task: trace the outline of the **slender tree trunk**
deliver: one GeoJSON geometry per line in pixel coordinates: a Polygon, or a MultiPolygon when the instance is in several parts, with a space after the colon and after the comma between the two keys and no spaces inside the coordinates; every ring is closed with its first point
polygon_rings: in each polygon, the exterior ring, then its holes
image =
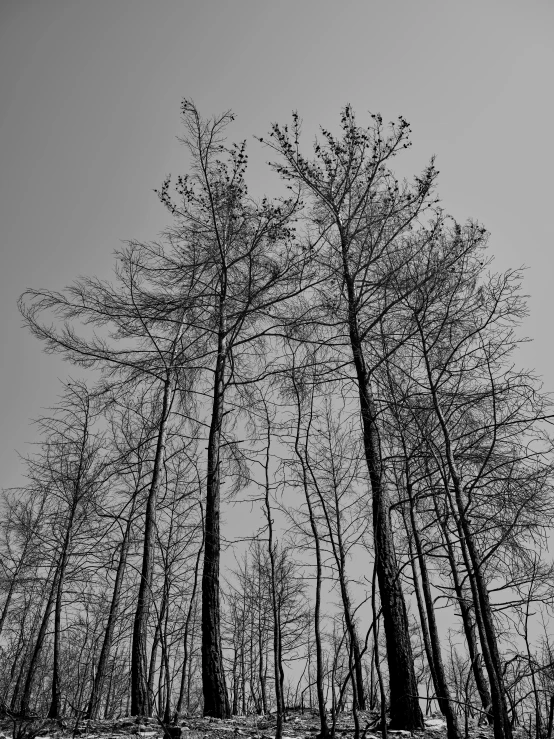
{"type": "Polygon", "coordinates": [[[484,650],[491,691],[494,717],[494,731],[495,739],[512,739],[512,731],[508,715],[503,674],[488,591],[481,567],[481,561],[476,549],[472,533],[467,519],[461,479],[455,462],[450,433],[441,408],[433,380],[423,333],[420,326],[420,331],[430,389],[435,412],[443,435],[446,460],[454,493],[455,506],[457,511],[461,537],[466,547],[471,565],[470,569],[473,575],[472,581],[474,584],[488,650],[488,654],[484,650]]]}
{"type": "Polygon", "coordinates": [[[10,672],[10,678],[5,688],[4,699],[7,705],[7,699],[12,681],[17,671],[18,675],[16,681],[9,705],[13,711],[17,711],[20,695],[19,695],[24,674],[27,657],[30,651],[30,646],[28,638],[28,631],[35,633],[40,617],[40,609],[35,613],[28,630],[27,627],[27,616],[30,615],[30,598],[24,601],[24,611],[19,629],[18,642],[18,647],[15,653],[10,672]]]}
{"type": "Polygon", "coordinates": [[[153,698],[154,694],[154,683],[156,668],[158,650],[160,642],[160,634],[161,630],[160,621],[158,621],[155,628],[154,636],[152,642],[149,662],[148,671],[148,678],[147,682],[148,688],[148,692],[150,696],[150,711],[149,716],[152,716],[155,709],[155,702],[153,698]]]}
{"type": "Polygon", "coordinates": [[[134,509],[134,504],[127,522],[121,547],[107,623],[93,684],[86,715],[90,719],[96,719],[99,712],[103,688],[108,668],[108,664],[119,607],[121,590],[124,577],[130,543],[130,536],[132,525],[134,509]]]}
{"type": "Polygon", "coordinates": [[[116,648],[112,661],[112,664],[106,697],[104,713],[104,719],[108,719],[111,714],[110,712],[112,707],[113,695],[112,688],[113,690],[114,677],[118,654],[118,648],[116,648]]]}
{"type": "Polygon", "coordinates": [[[24,546],[20,556],[19,561],[10,581],[10,585],[6,597],[0,618],[0,636],[1,636],[7,616],[19,574],[24,566],[28,550],[31,543],[34,539],[36,530],[41,520],[41,516],[47,499],[47,495],[43,495],[39,509],[36,515],[35,522],[31,530],[27,532],[24,546]]]}
{"type": "Polygon", "coordinates": [[[294,376],[293,377],[297,401],[297,426],[295,442],[295,452],[301,464],[304,494],[308,508],[310,525],[314,542],[316,559],[316,585],[314,615],[314,631],[316,650],[316,687],[320,725],[320,733],[321,739],[325,739],[329,736],[324,691],[324,666],[320,622],[322,573],[322,565],[320,540],[308,486],[306,461],[299,448],[301,411],[300,397],[294,376]]]}
{"type": "Polygon", "coordinates": [[[454,588],[460,609],[464,631],[473,673],[476,685],[488,722],[492,724],[494,718],[490,712],[491,698],[485,675],[482,667],[481,656],[478,651],[475,633],[475,623],[471,614],[471,608],[462,587],[453,547],[448,530],[447,523],[443,518],[439,509],[438,504],[435,498],[435,511],[442,530],[451,571],[454,588]]]}
{"type": "Polygon", "coordinates": [[[89,407],[87,403],[85,421],[79,447],[79,461],[75,478],[67,480],[74,485],[67,523],[61,552],[55,603],[54,624],[53,667],[51,695],[51,701],[48,714],[49,718],[58,719],[60,715],[61,683],[60,664],[61,648],[61,613],[66,571],[70,554],[70,546],[75,518],[83,492],[83,473],[85,461],[85,454],[89,433],[89,407]]]}
{"type": "Polygon", "coordinates": [[[547,739],[551,739],[552,735],[552,731],[554,723],[554,696],[551,696],[549,702],[548,720],[547,733],[547,739]]]}
{"type": "Polygon", "coordinates": [[[476,585],[479,602],[480,614],[482,618],[484,630],[489,649],[491,663],[489,669],[489,680],[491,688],[494,717],[494,733],[496,739],[512,739],[512,731],[506,704],[506,694],[500,657],[488,591],[480,566],[480,561],[473,540],[472,535],[464,515],[464,504],[461,498],[461,494],[457,494],[457,503],[462,525],[465,540],[473,569],[474,580],[476,585]]]}
{"type": "MultiPolygon", "coordinates": [[[[366,706],[365,693],[363,683],[363,673],[359,640],[354,620],[352,616],[352,610],[346,572],[346,556],[342,536],[342,532],[338,505],[340,505],[336,499],[338,559],[337,562],[340,588],[346,627],[349,635],[352,655],[354,674],[355,679],[354,684],[355,689],[353,698],[356,702],[356,709],[365,710],[366,706]]],[[[329,532],[331,536],[331,530],[329,532]]]]}
{"type": "Polygon", "coordinates": [[[376,600],[377,571],[375,565],[372,576],[371,602],[372,607],[374,650],[374,657],[375,667],[377,675],[379,687],[380,705],[380,725],[383,739],[387,739],[388,733],[386,718],[386,699],[384,683],[381,669],[379,639],[379,615],[377,611],[376,600]]]}
{"type": "Polygon", "coordinates": [[[241,692],[241,710],[243,715],[246,715],[247,711],[246,690],[246,667],[245,654],[246,650],[245,646],[244,615],[243,611],[243,628],[241,642],[240,658],[241,692]]]}
{"type": "Polygon", "coordinates": [[[161,480],[167,433],[167,428],[171,405],[171,384],[170,373],[168,369],[163,389],[162,408],[158,431],[153,471],[146,506],[141,574],[133,627],[133,634],[131,650],[131,715],[144,716],[150,715],[151,705],[151,697],[148,690],[147,675],[147,637],[148,621],[152,594],[151,593],[156,524],[157,497],[161,480]]]}
{"type": "MultiPolygon", "coordinates": [[[[478,590],[463,531],[460,520],[448,490],[447,494],[452,514],[456,524],[458,532],[460,548],[470,587],[473,607],[475,614],[475,622],[477,626],[482,652],[488,676],[495,670],[483,621],[478,590]]],[[[488,716],[492,716],[492,722],[489,718],[489,723],[494,723],[494,705],[492,697],[489,706],[488,716]],[[493,713],[490,712],[492,707],[493,713]]]]}
{"type": "Polygon", "coordinates": [[[25,629],[23,624],[19,630],[17,640],[17,644],[13,653],[13,657],[10,670],[9,671],[9,678],[5,681],[3,693],[0,700],[2,704],[7,705],[9,692],[18,665],[19,659],[25,650],[25,629]]]}
{"type": "Polygon", "coordinates": [[[54,613],[54,634],[53,657],[53,672],[52,677],[51,700],[47,718],[58,719],[60,716],[61,682],[60,667],[60,649],[61,627],[61,618],[63,587],[65,576],[65,568],[67,560],[67,553],[64,552],[60,569],[60,575],[58,581],[54,613]]]}
{"type": "Polygon", "coordinates": [[[362,423],[364,451],[372,490],[373,526],[376,568],[386,640],[389,672],[390,707],[390,728],[411,731],[424,729],[423,717],[419,703],[406,607],[400,580],[390,520],[390,504],[382,478],[379,439],[375,409],[357,321],[357,303],[353,281],[349,273],[347,253],[347,243],[341,232],[343,263],[343,273],[348,296],[349,326],[350,341],[356,373],[362,423]]]}
{"type": "Polygon", "coordinates": [[[420,618],[420,624],[426,656],[435,692],[437,691],[437,682],[429,633],[429,631],[425,606],[421,592],[417,568],[416,558],[413,549],[412,538],[408,527],[408,523],[405,519],[405,524],[408,536],[408,544],[410,560],[414,584],[414,590],[420,618]]]}
{"type": "Polygon", "coordinates": [[[329,447],[329,460],[333,467],[333,479],[334,507],[336,526],[336,541],[326,502],[320,488],[316,483],[317,493],[322,507],[337,568],[345,622],[350,642],[350,651],[353,661],[354,676],[352,680],[354,689],[353,699],[358,709],[365,710],[366,704],[363,682],[363,671],[358,637],[355,623],[353,618],[346,571],[346,556],[342,533],[340,503],[337,492],[337,484],[333,456],[333,449],[329,447]]]}
{"type": "Polygon", "coordinates": [[[163,624],[167,614],[169,594],[167,579],[167,571],[164,577],[164,582],[162,592],[162,598],[154,635],[152,643],[148,676],[148,690],[151,697],[150,714],[151,716],[155,707],[153,698],[154,680],[156,669],[157,656],[159,647],[162,646],[162,654],[159,671],[159,683],[162,679],[163,671],[163,624]]]}
{"type": "Polygon", "coordinates": [[[410,515],[411,527],[417,554],[427,614],[430,640],[436,684],[435,689],[440,709],[446,719],[447,727],[447,734],[449,739],[461,739],[461,734],[452,700],[443,662],[437,625],[435,615],[433,601],[425,558],[415,517],[415,506],[410,481],[407,479],[407,488],[410,501],[410,515]]]}
{"type": "Polygon", "coordinates": [[[18,574],[19,574],[19,566],[10,581],[10,585],[6,597],[0,618],[0,637],[3,630],[4,625],[14,592],[18,574]]]}
{"type": "Polygon", "coordinates": [[[192,682],[193,671],[192,670],[192,659],[194,655],[194,648],[196,633],[196,629],[197,607],[195,602],[194,615],[192,623],[191,637],[190,642],[190,655],[188,673],[187,685],[186,702],[187,712],[191,711],[190,710],[190,701],[192,682]]]}
{"type": "MultiPolygon", "coordinates": [[[[32,686],[46,634],[49,620],[54,604],[57,592],[59,575],[59,563],[55,570],[53,581],[43,615],[33,650],[31,656],[22,693],[20,708],[21,712],[26,715],[29,714],[32,686]]],[[[16,698],[16,693],[14,690],[14,701],[16,698]]]]}
{"type": "Polygon", "coordinates": [[[280,612],[278,600],[276,576],[275,547],[273,541],[273,522],[269,494],[269,465],[270,443],[270,429],[268,417],[266,454],[265,465],[265,510],[268,529],[268,552],[270,561],[271,593],[272,602],[273,624],[274,680],[276,701],[277,705],[277,718],[275,739],[282,739],[284,724],[283,670],[282,665],[282,654],[280,612]]]}
{"type": "Polygon", "coordinates": [[[260,602],[258,630],[258,649],[259,653],[258,666],[258,677],[260,685],[261,713],[266,714],[268,710],[265,672],[264,665],[264,651],[265,647],[264,643],[265,621],[265,613],[262,617],[262,610],[260,602]]]}
{"type": "MultiPolygon", "coordinates": [[[[171,716],[171,679],[169,665],[168,624],[169,616],[169,608],[171,581],[171,567],[166,564],[164,575],[164,600],[160,615],[160,641],[161,651],[160,674],[160,684],[163,678],[164,687],[163,700],[162,699],[162,692],[160,689],[159,710],[159,714],[163,716],[163,720],[166,724],[170,724],[171,716]]],[[[171,529],[169,537],[171,539],[171,529]]]]}
{"type": "MultiPolygon", "coordinates": [[[[316,553],[316,587],[314,611],[314,631],[316,650],[316,690],[320,723],[320,735],[322,739],[326,739],[329,733],[326,710],[324,690],[324,664],[320,622],[321,620],[321,597],[322,575],[322,567],[319,535],[313,514],[311,503],[308,503],[309,507],[310,524],[314,538],[316,553]]],[[[309,501],[309,491],[306,490],[306,500],[309,501]]]]}
{"type": "Polygon", "coordinates": [[[164,631],[162,645],[162,651],[163,665],[165,677],[165,683],[166,689],[163,716],[163,720],[166,725],[170,723],[171,719],[171,707],[172,685],[170,669],[170,658],[167,640],[168,628],[168,614],[167,612],[164,627],[164,631]]]}
{"type": "Polygon", "coordinates": [[[196,557],[194,570],[193,587],[186,618],[183,639],[183,663],[181,671],[181,677],[179,695],[176,710],[177,716],[182,715],[185,695],[186,681],[186,677],[189,660],[189,650],[188,643],[190,626],[193,613],[197,589],[200,560],[204,546],[204,532],[203,511],[202,514],[202,541],[196,557]]]}
{"type": "Polygon", "coordinates": [[[202,580],[202,678],[204,702],[204,715],[227,719],[230,715],[230,707],[226,688],[221,641],[219,577],[220,571],[220,448],[224,407],[226,352],[227,348],[223,310],[223,304],[220,308],[221,322],[218,343],[218,353],[215,370],[212,412],[208,443],[204,562],[202,580]]]}
{"type": "Polygon", "coordinates": [[[350,650],[352,657],[353,678],[352,679],[354,692],[353,697],[358,709],[365,710],[366,703],[363,682],[363,672],[358,635],[353,617],[347,578],[346,573],[346,558],[340,522],[339,503],[337,499],[335,500],[337,541],[335,546],[334,535],[325,500],[318,486],[318,494],[325,518],[336,564],[346,629],[350,642],[350,650]]]}
{"type": "MultiPolygon", "coordinates": [[[[232,695],[231,710],[233,715],[238,715],[238,699],[239,695],[238,666],[238,638],[236,620],[234,626],[233,645],[233,653],[232,678],[232,686],[231,691],[232,695]]],[[[234,618],[236,619],[236,613],[234,618]]]]}

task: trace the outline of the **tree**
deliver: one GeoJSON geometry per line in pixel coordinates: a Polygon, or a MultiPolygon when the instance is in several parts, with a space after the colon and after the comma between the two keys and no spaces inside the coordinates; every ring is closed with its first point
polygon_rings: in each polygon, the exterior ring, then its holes
{"type": "Polygon", "coordinates": [[[470,585],[492,697],[495,737],[511,737],[511,725],[507,709],[504,675],[487,579],[494,555],[517,531],[520,537],[539,523],[533,513],[544,505],[544,499],[533,481],[549,474],[550,464],[544,465],[551,444],[537,426],[537,420],[545,417],[547,407],[531,377],[514,372],[508,358],[517,344],[513,329],[524,310],[519,290],[518,272],[485,276],[483,268],[483,250],[487,234],[479,225],[470,223],[463,229],[455,224],[447,238],[451,249],[465,254],[456,267],[444,263],[432,280],[427,280],[406,301],[415,330],[413,340],[406,343],[406,361],[403,370],[418,388],[410,401],[411,418],[427,440],[427,453],[434,462],[442,490],[454,521],[470,585]],[[479,520],[487,515],[486,529],[500,517],[498,532],[487,551],[479,520]]]}
{"type": "Polygon", "coordinates": [[[48,712],[49,718],[59,718],[61,706],[61,624],[64,590],[71,558],[76,555],[81,556],[79,540],[88,535],[95,499],[103,482],[104,463],[101,453],[102,437],[94,433],[92,427],[98,412],[92,396],[84,384],[68,383],[63,398],[51,417],[43,417],[38,421],[44,436],[40,454],[28,459],[29,476],[35,486],[46,490],[50,505],[50,523],[53,536],[53,548],[51,554],[51,569],[53,574],[49,594],[32,652],[21,697],[21,710],[28,714],[33,682],[51,614],[54,613],[54,639],[50,706],[48,712]]]}
{"type": "MultiPolygon", "coordinates": [[[[100,374],[93,391],[82,383],[67,383],[60,407],[41,420],[42,442],[28,461],[27,484],[0,499],[0,656],[6,667],[0,677],[0,700],[27,714],[110,716],[123,712],[158,716],[167,724],[174,712],[202,710],[207,717],[276,708],[278,737],[291,703],[318,707],[322,739],[335,734],[338,716],[351,699],[355,738],[362,736],[358,708],[377,706],[376,673],[383,735],[387,732],[387,702],[391,729],[421,730],[420,687],[426,682],[428,710],[435,699],[447,719],[449,739],[458,739],[461,702],[467,731],[477,692],[496,739],[511,739],[512,725],[524,719],[551,735],[554,712],[548,633],[542,645],[532,642],[532,624],[550,608],[552,569],[545,561],[546,528],[553,515],[551,405],[533,374],[515,369],[516,324],[526,311],[519,289],[519,271],[490,275],[484,252],[487,234],[476,222],[460,227],[437,207],[433,162],[412,183],[399,183],[391,169],[393,158],[409,145],[409,126],[401,117],[386,133],[379,115],[367,129],[359,126],[349,106],[343,110],[338,136],[323,128],[310,157],[302,153],[298,115],[290,127],[274,125],[267,145],[280,157],[274,167],[292,194],[278,200],[254,200],[247,191],[247,148],[225,141],[231,113],[205,120],[187,99],[181,106],[189,175],[165,181],[157,195],[173,219],[157,242],[130,241],[116,253],[115,282],[83,277],[60,292],[29,289],[19,302],[26,322],[47,349],[100,374]],[[245,535],[251,546],[236,577],[226,580],[220,518],[225,499],[239,504],[239,490],[249,502],[260,501],[263,523],[245,535]],[[436,600],[460,618],[467,646],[440,643],[436,600]],[[404,594],[413,587],[420,621],[409,614],[404,594]],[[389,670],[380,669],[383,645],[389,670]],[[326,714],[331,689],[332,724],[326,714]],[[292,544],[304,561],[292,560],[292,544]]],[[[244,544],[227,540],[228,551],[238,553],[244,544]]]]}
{"type": "Polygon", "coordinates": [[[440,222],[438,217],[416,236],[412,232],[422,214],[433,205],[431,193],[436,174],[432,163],[412,186],[399,184],[387,167],[394,156],[409,144],[407,122],[402,118],[392,126],[389,137],[384,134],[381,117],[376,116],[374,125],[366,130],[358,126],[351,108],[347,105],[341,116],[341,139],[322,128],[322,141],[314,143],[314,157],[311,161],[300,152],[300,121],[295,113],[290,133],[288,127],[273,126],[269,146],[281,156],[275,167],[285,180],[299,184],[311,197],[310,230],[305,246],[318,270],[318,279],[301,320],[326,332],[325,340],[339,354],[334,363],[341,368],[347,361],[342,350],[349,348],[359,402],[364,450],[372,492],[375,557],[386,637],[390,680],[391,728],[412,730],[424,727],[418,700],[406,608],[400,580],[389,514],[389,497],[384,481],[380,446],[379,411],[372,387],[372,375],[383,359],[375,352],[374,333],[392,328],[392,315],[403,296],[414,291],[415,285],[405,280],[408,265],[431,244],[440,222]]]}
{"type": "Polygon", "coordinates": [[[248,197],[245,179],[247,160],[244,144],[228,148],[224,146],[224,130],[232,118],[230,112],[209,120],[203,120],[192,102],[184,100],[182,110],[186,134],[183,140],[191,155],[191,174],[177,179],[178,206],[170,195],[170,180],[165,181],[159,195],[176,220],[167,235],[174,248],[168,256],[160,255],[166,283],[176,285],[193,270],[199,275],[193,309],[196,327],[201,327],[207,337],[206,356],[211,362],[212,383],[207,458],[204,556],[202,580],[202,641],[204,714],[222,718],[229,715],[230,708],[226,690],[221,645],[219,588],[220,540],[221,451],[224,428],[225,407],[232,384],[252,382],[252,356],[241,363],[241,355],[260,353],[264,336],[271,327],[271,316],[276,306],[298,291],[299,264],[289,225],[296,207],[294,198],[274,204],[265,199],[258,205],[248,197]]]}

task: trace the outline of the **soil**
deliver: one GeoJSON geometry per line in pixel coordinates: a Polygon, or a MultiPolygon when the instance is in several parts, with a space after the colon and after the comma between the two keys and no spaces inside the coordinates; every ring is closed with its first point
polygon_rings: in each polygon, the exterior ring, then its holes
{"type": "MultiPolygon", "coordinates": [[[[66,739],[78,737],[85,739],[129,739],[130,735],[135,739],[240,739],[275,739],[275,716],[248,715],[244,716],[235,716],[227,720],[199,717],[184,718],[164,729],[161,723],[155,719],[128,717],[110,720],[78,721],[71,719],[57,721],[46,719],[11,719],[7,716],[0,717],[0,739],[66,739]]],[[[309,711],[288,713],[284,729],[284,739],[317,739],[319,731],[318,715],[309,711]]],[[[415,739],[446,739],[446,725],[441,716],[432,716],[425,719],[425,731],[411,733],[407,731],[388,731],[389,739],[400,739],[411,736],[415,739]]],[[[378,724],[378,715],[362,712],[359,716],[360,731],[365,733],[365,739],[382,739],[382,733],[372,727],[378,724]]],[[[336,739],[354,739],[354,725],[351,714],[345,713],[340,715],[336,725],[336,739]]],[[[473,720],[468,732],[470,739],[493,739],[492,727],[477,726],[473,720]]]]}

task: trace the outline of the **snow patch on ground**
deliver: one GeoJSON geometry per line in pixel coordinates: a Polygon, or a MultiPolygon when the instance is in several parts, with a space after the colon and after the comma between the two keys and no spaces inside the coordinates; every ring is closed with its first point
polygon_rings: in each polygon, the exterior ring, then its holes
{"type": "Polygon", "coordinates": [[[446,721],[441,718],[434,718],[432,719],[426,719],[424,722],[426,728],[434,730],[443,730],[446,726],[446,721]]]}

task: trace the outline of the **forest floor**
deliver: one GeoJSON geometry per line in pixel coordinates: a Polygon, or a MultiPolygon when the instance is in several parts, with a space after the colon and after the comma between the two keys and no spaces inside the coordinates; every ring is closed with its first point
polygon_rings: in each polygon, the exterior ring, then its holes
{"type": "MultiPolygon", "coordinates": [[[[233,739],[243,737],[250,739],[275,739],[275,716],[235,716],[227,720],[198,717],[185,718],[176,725],[169,727],[165,737],[163,727],[156,719],[140,720],[130,717],[112,720],[80,721],[71,720],[59,721],[39,719],[25,721],[13,720],[6,716],[0,718],[0,739],[61,739],[78,737],[82,739],[127,739],[132,736],[136,739],[233,739]]],[[[316,713],[298,711],[289,713],[284,729],[284,739],[315,739],[319,731],[319,723],[316,713]]],[[[442,717],[435,716],[425,719],[425,731],[413,733],[414,739],[444,739],[446,735],[446,725],[442,717]]],[[[336,731],[337,739],[351,739],[354,735],[354,724],[351,715],[345,713],[337,720],[336,731]]],[[[468,736],[472,739],[492,739],[493,733],[491,727],[475,725],[473,721],[469,727],[468,736]]],[[[374,714],[359,713],[360,733],[368,726],[375,725],[377,718],[374,714]]],[[[389,731],[390,739],[399,739],[410,736],[410,731],[389,731]]],[[[365,730],[365,739],[382,739],[381,731],[365,730]]]]}

